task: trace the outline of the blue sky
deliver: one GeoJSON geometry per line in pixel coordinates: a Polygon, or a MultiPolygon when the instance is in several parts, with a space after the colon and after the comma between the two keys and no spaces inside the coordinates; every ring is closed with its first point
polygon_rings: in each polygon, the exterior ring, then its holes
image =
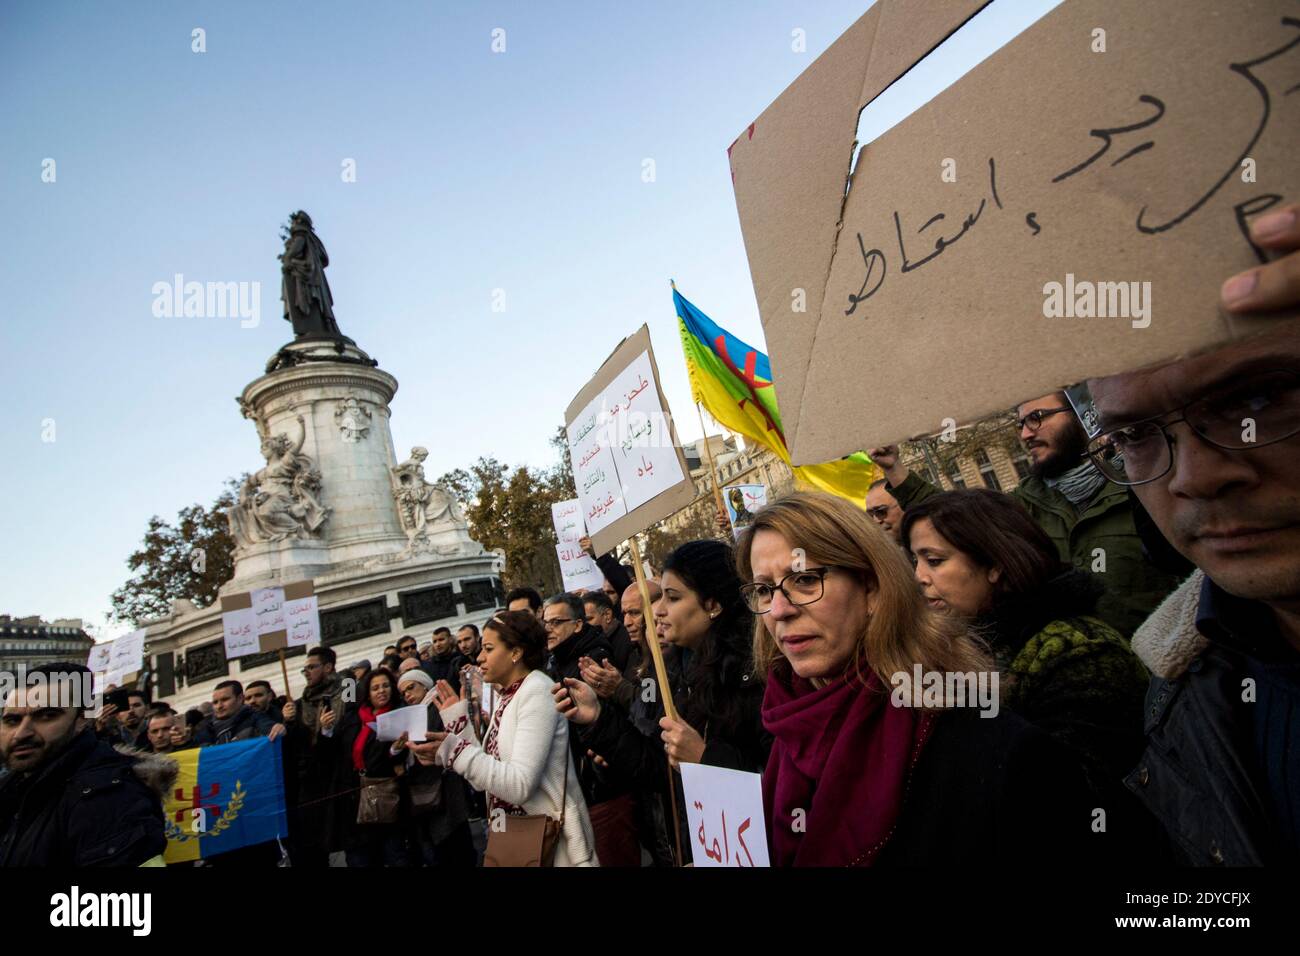
{"type": "MultiPolygon", "coordinates": [[[[340,327],[400,381],[391,424],[399,456],[416,443],[428,447],[430,476],[490,455],[512,464],[552,465],[550,438],[568,403],[621,337],[649,323],[667,396],[684,441],[697,437],[667,280],[723,326],[757,345],[763,342],[729,177],[725,147],[868,6],[863,0],[598,2],[383,2],[7,3],[0,10],[0,321],[7,385],[0,431],[9,464],[0,480],[6,544],[0,563],[0,612],[101,621],[151,514],[170,518],[189,502],[211,503],[225,479],[260,465],[256,435],[232,400],[292,333],[279,314],[279,226],[295,208],[309,211],[332,259],[328,272],[340,327]],[[178,273],[190,281],[261,282],[260,324],[244,329],[237,318],[155,318],[151,286],[178,273]],[[193,28],[206,30],[206,53],[191,52],[193,28]],[[56,160],[57,182],[40,179],[44,159],[56,160]],[[791,50],[794,29],[806,31],[806,53],[791,50]],[[505,53],[491,52],[495,28],[505,29],[505,53]],[[494,289],[505,290],[505,312],[491,310],[494,289]],[[341,179],[346,159],[356,162],[356,183],[341,179]],[[645,159],[655,163],[655,182],[642,181],[645,159]]],[[[928,94],[901,92],[882,127],[920,105],[928,94]]]]}

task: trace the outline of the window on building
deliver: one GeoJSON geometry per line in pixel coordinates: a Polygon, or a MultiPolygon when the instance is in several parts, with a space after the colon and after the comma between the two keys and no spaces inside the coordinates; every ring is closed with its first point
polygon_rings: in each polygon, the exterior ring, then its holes
{"type": "Polygon", "coordinates": [[[984,448],[978,448],[974,453],[973,457],[979,469],[982,480],[986,487],[998,491],[1002,490],[994,468],[984,448]]]}
{"type": "Polygon", "coordinates": [[[1030,476],[1030,462],[1024,449],[1018,443],[1012,452],[1011,459],[1013,465],[1019,478],[1022,480],[1030,476]]]}
{"type": "Polygon", "coordinates": [[[947,468],[948,476],[955,489],[965,489],[967,486],[956,459],[949,461],[947,468]]]}

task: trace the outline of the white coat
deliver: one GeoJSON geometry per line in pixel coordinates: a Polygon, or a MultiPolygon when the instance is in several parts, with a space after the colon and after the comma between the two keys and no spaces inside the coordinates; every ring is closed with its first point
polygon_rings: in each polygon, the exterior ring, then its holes
{"type": "Polygon", "coordinates": [[[590,818],[569,751],[567,720],[557,711],[552,693],[553,680],[542,670],[534,670],[525,678],[503,713],[496,742],[499,756],[491,756],[482,747],[469,718],[464,700],[440,713],[450,733],[437,752],[437,764],[452,769],[476,788],[534,815],[546,815],[559,820],[562,793],[565,799],[563,828],[557,843],[554,866],[599,866],[590,818]],[[567,791],[563,781],[567,772],[567,791]]]}

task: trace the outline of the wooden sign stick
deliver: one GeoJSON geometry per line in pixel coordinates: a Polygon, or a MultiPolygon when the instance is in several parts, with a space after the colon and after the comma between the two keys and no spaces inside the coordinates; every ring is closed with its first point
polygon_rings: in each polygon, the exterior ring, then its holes
{"type": "Polygon", "coordinates": [[[287,669],[285,652],[284,648],[279,648],[278,654],[284,682],[287,700],[292,700],[287,669]]]}
{"type": "MultiPolygon", "coordinates": [[[[680,719],[674,705],[663,657],[653,625],[653,611],[637,537],[633,535],[629,540],[633,561],[633,565],[643,610],[642,639],[650,651],[666,715],[675,721],[680,719]]],[[[683,858],[681,844],[679,815],[675,795],[675,783],[671,766],[666,764],[668,775],[669,794],[672,810],[674,842],[676,849],[676,864],[681,867],[683,858]]]]}

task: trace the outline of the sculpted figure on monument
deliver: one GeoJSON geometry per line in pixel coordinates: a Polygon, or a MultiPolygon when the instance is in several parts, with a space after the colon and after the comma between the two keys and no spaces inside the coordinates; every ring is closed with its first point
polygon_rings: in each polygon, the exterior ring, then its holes
{"type": "Polygon", "coordinates": [[[332,307],[332,295],[323,269],[330,263],[324,245],[313,230],[312,221],[308,214],[300,210],[291,216],[285,241],[285,251],[278,257],[282,264],[282,299],[285,319],[291,322],[296,338],[311,335],[343,338],[335,319],[332,307]]]}
{"type": "Polygon", "coordinates": [[[429,454],[424,447],[413,447],[407,461],[391,469],[393,494],[402,526],[412,547],[425,535],[430,525],[466,527],[464,516],[454,496],[444,485],[426,482],[422,464],[429,454]]]}
{"type": "Polygon", "coordinates": [[[295,444],[285,435],[268,435],[258,421],[259,431],[262,435],[261,451],[268,464],[244,482],[237,502],[229,513],[230,531],[240,546],[315,536],[330,512],[320,504],[320,475],[310,457],[300,454],[306,436],[303,416],[297,416],[301,435],[295,444]]]}

